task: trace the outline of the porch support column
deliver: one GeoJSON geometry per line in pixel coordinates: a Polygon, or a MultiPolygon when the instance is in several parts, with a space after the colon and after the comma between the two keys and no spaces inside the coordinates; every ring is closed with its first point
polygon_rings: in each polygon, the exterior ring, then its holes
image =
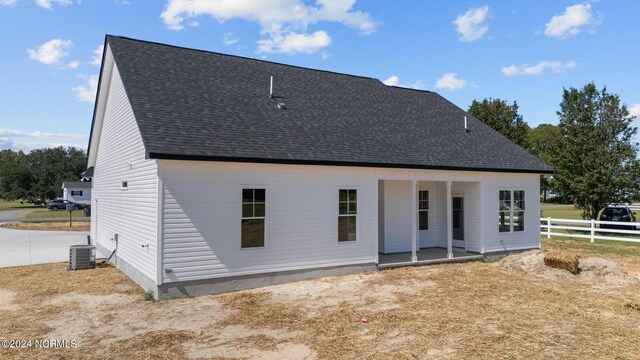
{"type": "Polygon", "coordinates": [[[452,181],[446,181],[446,208],[447,230],[447,256],[449,259],[453,259],[452,244],[452,193],[451,189],[452,185],[452,181]]]}
{"type": "Polygon", "coordinates": [[[418,211],[417,198],[417,181],[413,180],[411,184],[412,189],[411,193],[412,193],[412,225],[412,253],[411,262],[417,262],[417,250],[416,252],[417,244],[417,215],[418,211]]]}

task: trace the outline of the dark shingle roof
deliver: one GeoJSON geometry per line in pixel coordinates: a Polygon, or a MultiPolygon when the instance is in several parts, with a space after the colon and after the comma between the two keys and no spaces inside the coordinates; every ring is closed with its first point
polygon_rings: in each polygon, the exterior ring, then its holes
{"type": "Polygon", "coordinates": [[[138,124],[149,158],[324,164],[390,167],[451,169],[521,172],[549,172],[551,168],[436,93],[388,86],[375,79],[317,70],[112,36],[106,36],[110,46],[138,124]],[[270,75],[274,78],[274,98],[269,97],[270,75]],[[464,131],[464,115],[468,116],[469,132],[464,131]],[[286,110],[277,108],[279,102],[285,103],[286,110]]]}
{"type": "Polygon", "coordinates": [[[62,187],[63,188],[91,188],[91,182],[84,182],[78,181],[80,182],[63,182],[62,187]]]}

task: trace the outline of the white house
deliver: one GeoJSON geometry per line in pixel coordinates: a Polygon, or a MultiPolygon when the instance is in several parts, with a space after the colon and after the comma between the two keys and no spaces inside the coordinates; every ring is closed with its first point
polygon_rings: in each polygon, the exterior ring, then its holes
{"type": "Polygon", "coordinates": [[[62,186],[63,194],[63,199],[83,204],[91,204],[91,182],[83,181],[79,181],[77,182],[63,182],[62,186]]]}
{"type": "Polygon", "coordinates": [[[372,270],[380,266],[466,259],[493,253],[539,248],[539,174],[552,172],[545,164],[436,93],[384,85],[378,80],[107,35],[88,151],[88,173],[93,173],[93,188],[91,237],[104,254],[115,251],[114,263],[145,289],[152,289],[158,298],[215,293],[313,277],[372,270]]]}

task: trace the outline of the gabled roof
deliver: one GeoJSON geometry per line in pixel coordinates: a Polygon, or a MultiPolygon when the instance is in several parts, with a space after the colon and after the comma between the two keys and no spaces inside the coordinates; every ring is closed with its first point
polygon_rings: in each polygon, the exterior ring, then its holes
{"type": "Polygon", "coordinates": [[[73,188],[91,188],[91,182],[85,182],[79,181],[77,182],[63,182],[62,187],[62,189],[68,188],[66,189],[73,188]]]}
{"type": "Polygon", "coordinates": [[[106,41],[112,53],[140,130],[148,158],[283,163],[514,172],[547,173],[552,170],[538,159],[434,92],[387,86],[376,79],[330,72],[107,35],[106,41]],[[271,75],[273,78],[273,98],[269,96],[271,75]],[[468,133],[464,128],[464,116],[468,117],[468,133]],[[278,108],[280,102],[286,109],[278,108]]]}

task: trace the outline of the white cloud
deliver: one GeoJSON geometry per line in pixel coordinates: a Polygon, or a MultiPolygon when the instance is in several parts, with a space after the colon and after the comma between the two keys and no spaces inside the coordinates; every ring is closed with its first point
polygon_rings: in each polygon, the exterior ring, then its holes
{"type": "Polygon", "coordinates": [[[390,77],[383,81],[384,84],[388,86],[395,86],[408,88],[419,89],[424,89],[425,87],[423,81],[419,80],[416,81],[410,84],[405,84],[401,83],[399,77],[395,75],[390,76],[390,77]]]}
{"type": "Polygon", "coordinates": [[[434,86],[439,89],[456,90],[462,89],[469,86],[469,83],[465,80],[457,78],[457,73],[449,72],[443,74],[436,82],[434,86]]]}
{"type": "Polygon", "coordinates": [[[312,53],[330,44],[330,36],[324,31],[316,31],[310,34],[307,31],[309,25],[325,22],[337,22],[357,30],[364,35],[373,33],[378,25],[368,13],[352,10],[356,0],[316,0],[316,5],[308,5],[302,0],[255,0],[233,1],[185,0],[168,0],[165,9],[160,16],[167,27],[176,30],[182,30],[186,19],[207,15],[221,22],[235,18],[259,23],[261,29],[260,34],[267,37],[257,42],[260,52],[278,52],[290,54],[301,53],[312,53]]]}
{"type": "Polygon", "coordinates": [[[68,68],[73,69],[77,69],[79,67],[80,63],[79,61],[72,61],[67,64],[67,66],[68,68]]]}
{"type": "Polygon", "coordinates": [[[393,75],[387,79],[383,81],[384,84],[390,86],[398,86],[399,84],[399,77],[395,75],[393,75]]]}
{"type": "Polygon", "coordinates": [[[223,34],[223,42],[224,44],[229,46],[237,43],[238,42],[238,38],[231,32],[226,32],[228,33],[223,34]]]}
{"type": "Polygon", "coordinates": [[[93,56],[91,61],[90,62],[91,65],[100,66],[102,62],[102,58],[103,54],[104,46],[105,45],[101,44],[93,51],[93,56]]]}
{"type": "Polygon", "coordinates": [[[298,53],[313,53],[328,46],[331,42],[331,38],[323,31],[317,31],[312,34],[301,33],[273,34],[271,38],[258,41],[259,51],[265,53],[282,53],[290,55],[298,53]]]}
{"type": "Polygon", "coordinates": [[[99,78],[97,74],[93,74],[88,78],[86,86],[82,85],[73,88],[72,90],[76,92],[76,97],[78,101],[83,102],[94,102],[95,100],[99,78]]]}
{"type": "Polygon", "coordinates": [[[640,103],[636,103],[638,104],[634,104],[631,106],[629,111],[631,116],[640,117],[640,103]]]}
{"type": "Polygon", "coordinates": [[[0,128],[0,136],[18,137],[41,138],[71,139],[78,138],[84,138],[87,136],[79,134],[57,133],[50,133],[37,131],[33,132],[29,132],[17,130],[5,129],[0,128]]]}
{"type": "Polygon", "coordinates": [[[591,4],[586,3],[566,7],[565,12],[560,15],[553,16],[549,22],[545,26],[544,34],[549,37],[553,37],[561,39],[572,37],[580,33],[585,26],[593,26],[601,23],[602,19],[600,16],[596,17],[593,16],[591,4]]]}
{"type": "Polygon", "coordinates": [[[471,8],[465,13],[457,17],[453,22],[459,35],[459,40],[465,42],[470,42],[481,39],[484,34],[488,31],[488,25],[485,23],[488,18],[489,7],[486,4],[485,6],[476,8],[471,8]]]}
{"type": "Polygon", "coordinates": [[[36,0],[36,5],[42,8],[44,8],[49,10],[53,10],[53,4],[56,4],[62,6],[69,6],[73,4],[73,0],[36,0]]]}
{"type": "Polygon", "coordinates": [[[39,62],[46,64],[54,64],[58,63],[62,59],[69,54],[64,50],[74,46],[70,40],[57,39],[53,39],[41,45],[36,49],[32,49],[26,50],[30,58],[39,62]]]}
{"type": "MultiPolygon", "coordinates": [[[[17,0],[0,0],[0,5],[7,6],[15,6],[17,2],[17,0]]],[[[1,142],[0,145],[1,147],[1,142]]]]}
{"type": "Polygon", "coordinates": [[[528,64],[516,65],[512,65],[502,68],[501,72],[506,76],[529,75],[541,75],[545,69],[550,69],[552,72],[557,73],[562,72],[563,70],[576,68],[577,63],[572,60],[563,63],[559,61],[541,61],[535,65],[529,66],[528,64]]]}
{"type": "Polygon", "coordinates": [[[27,153],[35,149],[50,148],[54,148],[62,146],[63,147],[74,147],[84,149],[86,150],[87,146],[86,143],[80,144],[57,142],[36,142],[32,141],[20,142],[14,142],[10,140],[12,144],[12,149],[16,151],[21,150],[26,153],[27,153]]]}
{"type": "Polygon", "coordinates": [[[54,147],[62,146],[66,147],[73,146],[81,148],[86,148],[86,144],[83,140],[87,139],[86,135],[79,134],[57,133],[51,133],[36,131],[32,132],[19,130],[3,129],[0,128],[0,149],[21,150],[27,152],[37,148],[54,147]],[[71,142],[81,141],[81,143],[73,143],[71,142]]]}

